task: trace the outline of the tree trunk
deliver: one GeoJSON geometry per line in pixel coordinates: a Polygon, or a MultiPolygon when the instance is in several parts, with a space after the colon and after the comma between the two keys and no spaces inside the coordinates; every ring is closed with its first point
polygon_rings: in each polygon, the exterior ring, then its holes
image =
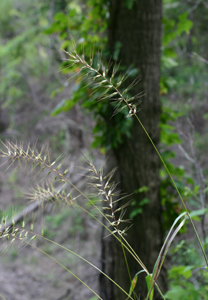
{"type": "MultiPolygon", "coordinates": [[[[108,37],[110,50],[112,55],[116,41],[122,44],[119,57],[121,64],[127,67],[133,64],[138,69],[140,82],[132,89],[132,93],[136,94],[143,91],[145,95],[142,99],[140,106],[141,110],[137,114],[156,146],[158,146],[160,137],[159,124],[160,113],[161,107],[159,95],[160,63],[161,31],[161,13],[162,5],[161,0],[135,0],[132,10],[126,9],[124,0],[111,0],[110,5],[110,16],[109,33],[108,37]]],[[[162,219],[160,197],[160,181],[159,176],[160,162],[158,156],[137,120],[134,117],[131,138],[125,138],[125,142],[118,148],[113,150],[114,164],[118,166],[118,172],[120,185],[120,189],[125,193],[130,194],[135,193],[129,198],[135,200],[136,206],[129,205],[124,218],[128,219],[131,211],[139,208],[139,203],[145,198],[149,198],[149,203],[142,206],[142,213],[138,213],[133,219],[133,225],[127,233],[126,238],[132,247],[144,263],[151,274],[162,244],[163,239],[162,230],[162,219]],[[148,191],[144,193],[133,192],[144,186],[148,187],[148,191]]],[[[102,267],[103,271],[110,275],[112,279],[119,283],[122,288],[128,292],[130,287],[130,281],[121,246],[117,243],[113,237],[107,237],[102,240],[102,267]]],[[[100,285],[101,297],[105,300],[121,300],[128,297],[102,275],[100,277],[100,285]]],[[[140,274],[135,291],[139,299],[144,299],[147,291],[144,275],[140,274]]],[[[132,279],[141,268],[135,260],[135,259],[126,253],[129,267],[132,279]]],[[[165,270],[157,281],[162,290],[166,290],[165,270]]],[[[157,294],[155,299],[160,299],[157,294]]],[[[104,231],[102,235],[107,235],[104,231]]],[[[125,204],[123,202],[118,205],[125,204]]]]}

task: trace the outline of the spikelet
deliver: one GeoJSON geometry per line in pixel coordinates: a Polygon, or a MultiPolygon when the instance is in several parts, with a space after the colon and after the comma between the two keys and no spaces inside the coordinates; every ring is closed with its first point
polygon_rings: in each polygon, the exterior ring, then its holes
{"type": "Polygon", "coordinates": [[[116,77],[119,67],[119,65],[113,64],[112,66],[112,62],[109,62],[108,66],[103,65],[100,56],[94,69],[93,65],[93,60],[91,57],[89,64],[84,57],[80,57],[74,49],[72,52],[63,51],[70,57],[66,60],[70,62],[69,67],[76,64],[78,67],[78,71],[75,76],[79,75],[81,80],[86,82],[86,86],[90,85],[93,89],[91,96],[95,95],[95,98],[100,101],[107,99],[115,102],[114,115],[118,113],[122,110],[127,107],[129,110],[129,114],[126,116],[129,117],[136,114],[138,110],[138,105],[142,102],[138,100],[144,95],[143,92],[139,93],[132,97],[124,97],[124,94],[127,94],[132,87],[138,83],[138,79],[135,79],[127,88],[119,90],[125,80],[129,77],[131,72],[127,71],[125,75],[116,77]],[[100,90],[99,96],[97,96],[97,91],[100,90]],[[109,75],[109,70],[111,70],[111,75],[109,75]]]}

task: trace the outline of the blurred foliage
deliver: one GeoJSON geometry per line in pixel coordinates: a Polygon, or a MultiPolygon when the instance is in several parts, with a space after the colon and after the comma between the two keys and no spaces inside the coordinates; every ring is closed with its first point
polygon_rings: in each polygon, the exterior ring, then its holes
{"type": "Polygon", "coordinates": [[[48,76],[49,62],[44,46],[49,42],[49,38],[44,37],[42,33],[43,29],[49,24],[45,13],[46,5],[42,5],[42,1],[29,2],[25,0],[21,1],[8,0],[8,1],[0,1],[0,37],[1,41],[0,58],[1,71],[0,96],[4,107],[14,108],[14,103],[23,102],[28,98],[27,94],[29,81],[34,80],[38,78],[41,83],[41,79],[46,73],[48,76]]]}
{"type": "Polygon", "coordinates": [[[196,245],[190,242],[186,242],[185,240],[181,240],[176,246],[172,248],[172,267],[169,269],[168,274],[169,279],[170,289],[166,294],[166,299],[172,300],[173,299],[179,299],[197,300],[208,299],[208,289],[207,285],[208,275],[207,269],[203,267],[203,262],[200,257],[196,248],[196,245]]]}
{"type": "MultiPolygon", "coordinates": [[[[192,184],[194,183],[193,179],[186,174],[183,166],[176,167],[171,161],[175,158],[176,155],[174,151],[170,149],[170,146],[176,144],[180,144],[181,141],[174,125],[170,125],[170,120],[174,124],[173,122],[182,115],[182,113],[178,113],[163,104],[162,108],[160,128],[161,132],[161,146],[162,156],[169,170],[175,181],[177,187],[182,196],[184,196],[184,192],[185,184],[184,180],[186,177],[186,183],[192,184]]],[[[178,195],[176,191],[172,186],[172,183],[164,167],[162,167],[160,172],[161,182],[161,200],[164,211],[163,214],[163,225],[165,229],[170,228],[176,218],[182,211],[182,207],[178,198],[178,195]]]]}
{"type": "Polygon", "coordinates": [[[14,205],[9,205],[6,210],[2,210],[0,207],[0,219],[4,218],[2,217],[7,217],[7,219],[10,219],[11,218],[22,210],[24,208],[23,204],[22,206],[19,205],[18,207],[14,207],[14,205]]]}
{"type": "MultiPolygon", "coordinates": [[[[86,239],[85,221],[84,215],[82,210],[79,208],[66,205],[67,206],[65,206],[61,208],[60,207],[51,212],[51,214],[46,216],[45,218],[44,229],[44,236],[52,240],[57,236],[63,236],[63,235],[71,237],[72,236],[81,236],[82,239],[86,239]]],[[[88,210],[90,211],[94,208],[90,208],[88,210]]]]}
{"type": "Polygon", "coordinates": [[[67,11],[63,12],[58,12],[54,17],[53,24],[43,32],[47,35],[58,34],[61,42],[61,48],[66,49],[71,45],[72,39],[74,39],[79,50],[77,51],[84,50],[85,54],[87,55],[91,54],[93,48],[95,53],[102,50],[106,41],[106,37],[104,33],[107,27],[108,11],[108,4],[106,4],[106,1],[89,0],[85,2],[87,3],[82,3],[82,5],[77,1],[71,1],[67,7],[67,11]]]}
{"type": "MultiPolygon", "coordinates": [[[[9,0],[7,1],[0,1],[0,40],[1,44],[0,51],[0,110],[7,122],[9,138],[24,140],[38,138],[33,135],[35,126],[38,122],[42,122],[43,117],[51,113],[46,109],[51,106],[49,100],[49,95],[54,89],[60,85],[59,78],[56,74],[58,68],[57,51],[55,48],[54,40],[42,33],[50,24],[59,7],[48,0],[44,1],[39,0],[35,1],[19,0],[9,0]]],[[[8,137],[3,134],[0,138],[8,137]]],[[[38,129],[37,136],[39,135],[38,129]]]]}
{"type": "Polygon", "coordinates": [[[167,94],[170,88],[175,87],[176,83],[176,79],[171,75],[170,70],[171,70],[178,65],[177,59],[178,57],[175,47],[175,45],[178,45],[180,39],[190,35],[190,31],[194,24],[188,19],[188,12],[181,13],[181,10],[179,14],[170,17],[168,13],[170,11],[166,9],[167,5],[172,2],[168,0],[164,0],[164,5],[163,28],[162,48],[161,67],[162,75],[160,81],[160,94],[167,94]]]}
{"type": "Polygon", "coordinates": [[[148,187],[144,186],[134,191],[134,194],[143,193],[144,197],[138,204],[134,198],[133,197],[131,202],[130,205],[134,207],[133,208],[131,211],[130,216],[129,214],[130,219],[132,219],[139,214],[141,214],[143,211],[143,206],[149,203],[150,201],[146,196],[145,198],[145,193],[148,192],[148,187]]]}

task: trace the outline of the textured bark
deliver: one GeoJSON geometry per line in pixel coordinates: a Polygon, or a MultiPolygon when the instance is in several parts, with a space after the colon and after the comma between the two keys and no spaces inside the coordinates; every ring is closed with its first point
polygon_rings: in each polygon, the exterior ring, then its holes
{"type": "MultiPolygon", "coordinates": [[[[109,46],[112,54],[115,43],[119,41],[122,45],[119,58],[121,61],[122,65],[128,66],[132,64],[139,70],[139,76],[140,82],[132,91],[133,95],[142,91],[146,94],[142,99],[138,115],[156,146],[158,146],[160,137],[159,126],[160,110],[161,108],[159,94],[160,62],[161,32],[161,9],[162,5],[161,0],[139,0],[135,1],[132,9],[128,10],[124,5],[125,1],[121,0],[111,0],[110,5],[109,46]]],[[[129,194],[143,186],[148,186],[148,193],[137,193],[130,197],[135,199],[138,204],[143,198],[147,198],[151,201],[144,206],[142,214],[138,214],[133,220],[133,224],[126,237],[130,244],[142,260],[151,273],[161,247],[163,238],[162,233],[162,223],[160,197],[160,183],[159,174],[160,162],[156,152],[136,119],[134,118],[131,138],[126,138],[124,143],[117,149],[113,150],[114,161],[110,166],[117,165],[121,191],[129,194]]],[[[110,236],[102,240],[102,269],[108,274],[128,292],[130,287],[130,281],[123,255],[122,247],[110,236]]],[[[106,300],[118,300],[127,299],[125,295],[103,276],[101,274],[100,283],[101,297],[106,300]]],[[[146,295],[146,283],[143,275],[139,275],[136,291],[137,296],[142,300],[146,295]]],[[[141,268],[132,256],[127,255],[128,263],[132,278],[141,268]]],[[[165,270],[158,279],[158,283],[162,290],[166,290],[165,270]]],[[[130,205],[127,210],[126,217],[128,218],[129,214],[133,207],[130,205]]],[[[155,299],[161,299],[156,294],[155,299]]]]}

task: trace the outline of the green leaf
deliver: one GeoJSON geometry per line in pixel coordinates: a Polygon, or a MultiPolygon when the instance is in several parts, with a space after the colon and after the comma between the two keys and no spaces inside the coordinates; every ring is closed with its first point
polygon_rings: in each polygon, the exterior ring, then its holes
{"type": "Polygon", "coordinates": [[[169,300],[182,300],[187,299],[187,291],[180,286],[173,286],[170,291],[169,291],[165,294],[165,298],[169,300]]]}
{"type": "Polygon", "coordinates": [[[121,42],[117,41],[114,46],[113,58],[115,61],[118,60],[120,52],[120,50],[122,46],[121,42]]]}
{"type": "Polygon", "coordinates": [[[204,209],[195,210],[190,213],[190,216],[193,217],[203,215],[207,213],[208,211],[208,209],[206,208],[202,208],[204,209]]]}
{"type": "Polygon", "coordinates": [[[183,32],[187,32],[185,33],[189,34],[190,30],[193,26],[193,22],[191,22],[188,18],[188,12],[186,12],[180,15],[179,16],[179,22],[177,28],[178,26],[177,30],[177,34],[180,36],[183,32]]]}
{"type": "Polygon", "coordinates": [[[76,99],[63,99],[54,109],[51,114],[51,116],[53,116],[57,115],[62,112],[65,111],[65,112],[70,110],[70,109],[74,107],[79,100],[78,98],[76,99]]]}
{"type": "Polygon", "coordinates": [[[129,295],[130,297],[135,288],[137,282],[138,276],[138,274],[136,274],[133,279],[132,279],[130,288],[129,293],[129,295]]]}
{"type": "Polygon", "coordinates": [[[181,144],[182,142],[182,141],[179,137],[178,133],[172,131],[174,130],[166,127],[168,126],[165,124],[160,124],[161,132],[161,142],[168,146],[172,145],[173,144],[181,144]]]}
{"type": "Polygon", "coordinates": [[[59,32],[60,30],[61,29],[59,24],[55,23],[53,23],[50,28],[47,29],[43,31],[43,33],[48,35],[59,32]]]}
{"type": "Polygon", "coordinates": [[[63,91],[65,87],[61,87],[55,90],[50,94],[50,98],[52,98],[57,94],[63,91]]]}
{"type": "Polygon", "coordinates": [[[136,0],[126,0],[125,2],[125,6],[130,10],[131,10],[135,1],[136,0]]]}
{"type": "Polygon", "coordinates": [[[142,187],[134,191],[134,194],[142,193],[143,192],[147,192],[148,191],[148,187],[146,186],[142,186],[142,187]]]}
{"type": "Polygon", "coordinates": [[[54,21],[67,22],[68,21],[68,17],[63,13],[62,12],[58,12],[54,17],[54,21]]]}
{"type": "Polygon", "coordinates": [[[195,185],[193,193],[197,195],[199,192],[199,185],[195,185]]]}
{"type": "Polygon", "coordinates": [[[148,198],[145,198],[141,200],[139,204],[141,205],[139,206],[142,206],[151,202],[150,201],[148,198]]]}
{"type": "Polygon", "coordinates": [[[51,116],[53,116],[57,115],[63,111],[63,106],[65,105],[65,101],[67,100],[63,99],[54,109],[51,114],[51,116]]]}
{"type": "Polygon", "coordinates": [[[138,191],[139,193],[146,192],[149,190],[147,186],[142,186],[142,187],[138,189],[138,191]]]}
{"type": "Polygon", "coordinates": [[[162,55],[161,62],[162,63],[164,67],[168,68],[172,68],[178,66],[178,64],[173,58],[166,56],[162,55]]]}
{"type": "MultiPolygon", "coordinates": [[[[146,280],[148,291],[149,292],[150,287],[151,289],[152,280],[152,276],[151,275],[147,275],[145,279],[146,279],[146,280]]],[[[153,287],[149,296],[149,300],[152,300],[154,295],[154,289],[153,287]]]]}
{"type": "Polygon", "coordinates": [[[139,208],[132,210],[132,213],[131,211],[129,215],[130,219],[132,219],[139,214],[141,214],[143,210],[142,208],[139,208]]]}
{"type": "Polygon", "coordinates": [[[71,41],[64,41],[61,46],[61,49],[64,49],[71,45],[71,41]]]}
{"type": "Polygon", "coordinates": [[[170,279],[175,278],[175,276],[179,276],[181,275],[186,278],[184,279],[189,279],[192,275],[192,271],[191,271],[194,267],[190,265],[191,266],[180,266],[172,267],[170,271],[170,279]]]}

